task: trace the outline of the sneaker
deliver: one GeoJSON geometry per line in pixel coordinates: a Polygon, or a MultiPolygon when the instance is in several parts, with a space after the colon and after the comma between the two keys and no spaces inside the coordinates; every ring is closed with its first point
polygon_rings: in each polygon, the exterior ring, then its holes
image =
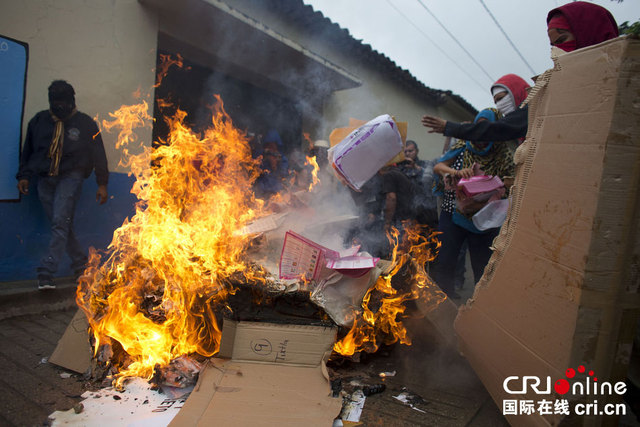
{"type": "Polygon", "coordinates": [[[38,281],[38,289],[41,290],[47,290],[56,289],[56,285],[52,278],[48,277],[49,278],[45,277],[43,278],[39,278],[38,281]]]}

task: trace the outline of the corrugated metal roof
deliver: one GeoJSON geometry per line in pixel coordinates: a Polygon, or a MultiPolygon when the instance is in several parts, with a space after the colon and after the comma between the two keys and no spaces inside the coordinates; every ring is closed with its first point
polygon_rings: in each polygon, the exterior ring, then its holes
{"type": "Polygon", "coordinates": [[[402,68],[389,58],[351,35],[347,29],[342,28],[318,11],[314,10],[312,6],[304,4],[302,0],[264,0],[270,10],[281,13],[315,34],[321,34],[333,47],[361,60],[369,62],[391,79],[399,83],[403,86],[422,95],[438,104],[442,104],[449,98],[474,115],[477,113],[477,109],[460,96],[448,91],[430,88],[420,81],[407,70],[402,68]]]}

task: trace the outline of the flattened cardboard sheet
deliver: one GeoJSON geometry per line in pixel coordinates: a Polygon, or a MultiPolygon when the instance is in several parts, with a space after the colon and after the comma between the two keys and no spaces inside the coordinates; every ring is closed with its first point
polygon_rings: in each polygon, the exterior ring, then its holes
{"type": "Polygon", "coordinates": [[[183,407],[170,424],[171,427],[220,425],[221,426],[301,426],[305,425],[330,426],[341,410],[342,399],[330,397],[330,389],[329,384],[322,371],[322,366],[312,367],[288,366],[248,362],[239,362],[214,358],[200,374],[199,381],[183,407]]]}
{"type": "Polygon", "coordinates": [[[49,358],[49,362],[78,373],[85,373],[88,369],[90,365],[92,357],[88,331],[88,322],[86,316],[83,311],[79,309],[74,316],[51,356],[49,358]]]}
{"type": "MultiPolygon", "coordinates": [[[[515,399],[539,402],[540,398],[559,399],[560,395],[539,395],[527,387],[526,394],[515,396],[504,388],[504,380],[511,376],[562,379],[567,369],[585,365],[602,381],[615,382],[624,380],[635,328],[640,310],[640,299],[637,290],[637,260],[640,255],[640,220],[638,216],[640,196],[640,110],[634,106],[640,86],[640,41],[627,38],[619,38],[559,56],[556,66],[537,80],[529,106],[529,127],[526,140],[516,152],[517,173],[511,195],[513,200],[505,223],[493,244],[495,250],[471,300],[459,311],[454,327],[459,336],[461,349],[499,407],[506,401],[515,399]]],[[[523,426],[556,425],[562,422],[564,414],[535,412],[529,414],[505,413],[510,424],[523,426]]],[[[616,416],[584,415],[570,411],[572,424],[599,425],[616,423],[616,416]]],[[[619,396],[598,395],[599,405],[621,401],[619,396]]],[[[586,396],[586,403],[594,402],[595,396],[586,396]]],[[[575,382],[585,380],[576,375],[575,382]]]]}

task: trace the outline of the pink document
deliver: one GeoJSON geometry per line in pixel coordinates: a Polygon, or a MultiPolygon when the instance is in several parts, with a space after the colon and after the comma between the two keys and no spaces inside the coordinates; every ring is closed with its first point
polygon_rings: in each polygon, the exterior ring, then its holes
{"type": "Polygon", "coordinates": [[[285,237],[279,265],[279,279],[298,279],[303,277],[308,280],[319,280],[323,267],[334,270],[351,277],[358,277],[363,275],[377,264],[380,258],[356,256],[360,246],[353,247],[340,252],[332,250],[316,243],[292,231],[287,231],[285,237]]]}

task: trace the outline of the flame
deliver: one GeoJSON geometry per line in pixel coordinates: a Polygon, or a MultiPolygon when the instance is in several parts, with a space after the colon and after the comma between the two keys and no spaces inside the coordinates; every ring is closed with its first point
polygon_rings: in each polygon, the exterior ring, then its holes
{"type": "Polygon", "coordinates": [[[303,132],[303,137],[306,142],[308,142],[308,150],[310,151],[314,148],[314,144],[310,137],[310,134],[306,132],[303,132]]]}
{"type": "MultiPolygon", "coordinates": [[[[218,351],[221,334],[216,315],[226,306],[228,295],[233,294],[237,283],[264,285],[268,274],[263,268],[250,263],[244,255],[252,237],[234,232],[263,213],[266,204],[253,196],[252,185],[260,175],[260,160],[252,158],[246,134],[233,126],[220,98],[216,96],[211,127],[199,135],[185,125],[186,113],[178,109],[165,120],[169,128],[167,140],[154,141],[153,147],[140,143],[136,129],[151,126],[153,121],[147,102],[123,106],[101,123],[105,132],[118,132],[116,147],[122,152],[120,165],[128,169],[136,179],[131,191],[138,199],[133,216],[114,232],[112,241],[104,253],[91,249],[87,268],[80,280],[76,300],[87,316],[95,341],[94,352],[112,349],[110,363],[116,368],[115,385],[120,388],[126,379],[133,376],[151,379],[156,365],[165,366],[181,356],[197,353],[208,358],[218,351]]],[[[434,258],[439,246],[434,232],[425,237],[424,230],[407,228],[401,243],[396,229],[388,236],[393,246],[391,271],[380,277],[363,299],[362,310],[347,335],[333,346],[336,352],[347,356],[359,351],[374,351],[383,343],[412,343],[402,322],[406,301],[420,299],[434,307],[446,297],[430,280],[424,268],[425,264],[434,258]],[[399,289],[391,282],[400,271],[411,271],[411,289],[399,289]]],[[[182,59],[161,55],[156,88],[172,65],[183,67],[182,59]]],[[[309,191],[320,182],[317,176],[319,168],[315,157],[307,157],[308,164],[314,166],[309,191]]],[[[157,105],[162,113],[175,110],[168,100],[156,99],[157,105]]],[[[281,193],[269,199],[272,209],[285,199],[281,193]]]]}
{"type": "MultiPolygon", "coordinates": [[[[170,56],[172,55],[164,54],[159,54],[160,60],[159,68],[156,73],[156,84],[152,87],[157,88],[162,84],[162,81],[167,74],[170,67],[174,65],[182,69],[184,65],[182,56],[179,53],[175,59],[170,56]]],[[[185,69],[190,69],[190,66],[185,69]]]]}
{"type": "Polygon", "coordinates": [[[380,276],[373,287],[368,290],[363,299],[361,313],[355,320],[349,332],[340,340],[334,344],[334,351],[345,356],[350,356],[357,352],[374,352],[383,344],[389,345],[398,342],[402,344],[411,345],[411,340],[400,318],[405,313],[407,301],[420,299],[425,305],[427,310],[434,308],[447,297],[429,277],[425,269],[426,263],[434,260],[440,245],[436,232],[427,232],[426,226],[406,227],[403,241],[399,244],[399,231],[394,228],[387,235],[392,247],[392,268],[388,273],[380,276]],[[411,272],[410,280],[405,281],[410,284],[410,289],[401,291],[392,286],[392,280],[397,273],[405,269],[411,272]]]}
{"type": "MultiPolygon", "coordinates": [[[[153,120],[148,111],[148,105],[146,101],[142,101],[140,104],[130,105],[123,105],[115,112],[108,114],[112,119],[111,121],[105,120],[102,121],[102,126],[106,132],[110,132],[114,129],[119,129],[119,132],[115,148],[121,150],[122,154],[118,165],[127,168],[133,168],[132,163],[145,160],[131,155],[129,148],[132,144],[138,141],[135,129],[142,127],[150,127],[153,120]]],[[[140,163],[134,166],[139,169],[144,166],[140,163]]]]}
{"type": "Polygon", "coordinates": [[[320,183],[320,179],[318,177],[319,166],[316,160],[316,156],[310,157],[305,155],[306,159],[306,163],[305,164],[311,165],[313,169],[312,170],[312,181],[309,185],[308,190],[311,191],[314,187],[320,183]]]}
{"type": "Polygon", "coordinates": [[[249,237],[232,233],[260,213],[263,203],[253,197],[252,184],[259,175],[258,160],[252,159],[246,135],[233,126],[217,95],[217,102],[212,119],[212,126],[201,135],[197,135],[184,125],[186,113],[180,110],[166,120],[170,130],[168,139],[159,141],[157,148],[141,147],[139,154],[133,155],[126,149],[137,140],[134,129],[151,124],[147,103],[122,107],[101,124],[106,131],[119,130],[117,147],[124,150],[122,164],[127,166],[136,179],[132,191],[138,198],[134,216],[117,229],[105,254],[91,250],[89,265],[80,281],[76,301],[86,313],[96,341],[95,350],[116,340],[129,357],[116,376],[117,387],[129,376],[151,377],[156,364],[165,365],[178,356],[195,353],[211,357],[218,349],[221,335],[214,309],[224,306],[227,294],[234,292],[233,282],[264,283],[267,272],[248,263],[243,256],[249,237]]]}

